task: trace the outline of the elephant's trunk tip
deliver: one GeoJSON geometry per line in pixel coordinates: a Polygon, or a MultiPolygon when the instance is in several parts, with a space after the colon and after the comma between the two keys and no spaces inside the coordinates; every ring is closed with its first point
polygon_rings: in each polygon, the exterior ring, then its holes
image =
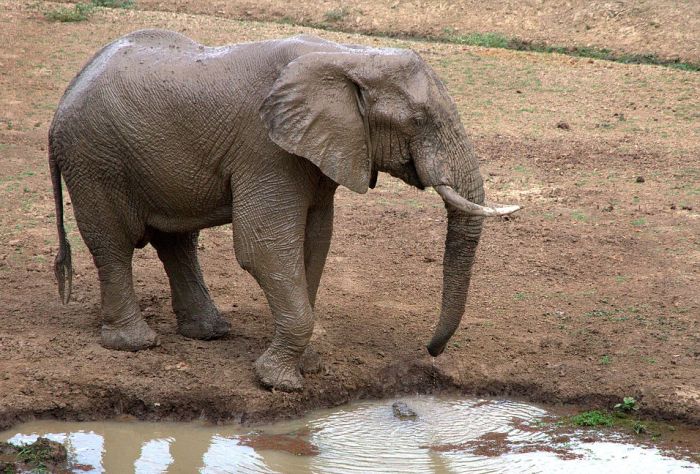
{"type": "Polygon", "coordinates": [[[433,341],[431,341],[426,347],[429,353],[432,357],[436,357],[440,355],[444,352],[446,345],[446,343],[440,343],[433,341]]]}

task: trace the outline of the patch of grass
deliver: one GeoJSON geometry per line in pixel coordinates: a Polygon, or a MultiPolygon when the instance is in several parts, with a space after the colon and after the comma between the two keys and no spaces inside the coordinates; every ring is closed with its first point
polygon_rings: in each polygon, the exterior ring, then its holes
{"type": "Polygon", "coordinates": [[[135,7],[135,0],[91,0],[92,5],[100,7],[111,8],[131,9],[135,7]]]}
{"type": "Polygon", "coordinates": [[[598,410],[594,410],[592,411],[587,411],[571,417],[572,424],[576,426],[589,427],[602,427],[600,426],[611,427],[614,423],[614,418],[608,414],[598,410]]]}
{"type": "Polygon", "coordinates": [[[583,46],[568,46],[548,45],[544,43],[524,40],[517,38],[510,38],[499,33],[472,33],[465,35],[458,35],[453,28],[444,28],[442,36],[437,39],[445,42],[485,47],[544,53],[553,53],[565,55],[617,62],[627,64],[643,64],[664,66],[687,71],[700,71],[700,64],[681,61],[679,58],[671,59],[660,58],[654,54],[636,54],[615,52],[608,49],[583,46]]]}
{"type": "MultiPolygon", "coordinates": [[[[667,59],[659,57],[654,54],[641,54],[619,53],[603,48],[576,46],[560,46],[507,37],[500,33],[490,32],[483,33],[477,32],[461,35],[453,28],[447,27],[443,29],[442,34],[434,36],[429,36],[388,31],[358,31],[352,28],[336,28],[327,23],[319,23],[311,21],[299,21],[289,17],[285,17],[278,21],[284,24],[290,24],[333,31],[348,32],[358,32],[370,37],[401,39],[405,40],[460,44],[476,46],[543,53],[554,53],[577,57],[581,57],[630,64],[642,64],[664,66],[687,71],[700,71],[700,63],[685,62],[678,58],[667,59]]],[[[327,22],[336,22],[345,17],[349,12],[344,8],[327,11],[325,17],[327,22]]]]}
{"type": "Polygon", "coordinates": [[[114,8],[129,9],[135,7],[135,0],[90,0],[90,3],[77,3],[70,7],[60,7],[50,10],[44,12],[44,16],[50,21],[63,22],[79,22],[88,20],[92,14],[95,7],[114,8]]]}
{"type": "Polygon", "coordinates": [[[77,3],[72,8],[68,7],[59,7],[55,9],[44,12],[44,17],[51,21],[62,22],[75,22],[86,21],[92,13],[94,8],[93,4],[83,3],[77,3]]]}
{"type": "Polygon", "coordinates": [[[19,461],[32,466],[39,472],[47,472],[47,468],[45,463],[49,453],[45,448],[36,448],[32,445],[21,446],[17,454],[17,458],[19,461]]]}
{"type": "Polygon", "coordinates": [[[0,463],[3,473],[28,472],[34,473],[63,472],[69,472],[66,468],[67,454],[66,448],[62,444],[40,437],[34,443],[21,445],[17,445],[10,443],[0,442],[0,450],[3,454],[0,463]]]}
{"type": "Polygon", "coordinates": [[[595,309],[584,313],[584,316],[588,317],[597,318],[601,318],[611,322],[623,322],[628,320],[630,316],[623,315],[624,311],[621,309],[613,309],[609,310],[605,309],[595,309]]]}
{"type": "Polygon", "coordinates": [[[649,432],[647,425],[638,420],[635,420],[632,425],[632,430],[638,435],[645,434],[649,432]]]}
{"type": "Polygon", "coordinates": [[[594,310],[584,313],[585,316],[590,317],[610,317],[619,312],[619,310],[610,310],[598,309],[594,309],[594,310]]]}
{"type": "Polygon", "coordinates": [[[516,292],[514,298],[517,301],[522,301],[526,299],[526,293],[524,292],[516,292]]]}
{"type": "Polygon", "coordinates": [[[574,211],[571,215],[572,219],[573,219],[580,222],[584,222],[588,220],[588,216],[585,214],[579,211],[574,211]]]}
{"type": "Polygon", "coordinates": [[[625,413],[629,413],[639,408],[636,405],[636,400],[632,397],[624,397],[622,402],[614,405],[614,409],[621,412],[625,413]]]}
{"type": "Polygon", "coordinates": [[[632,225],[636,227],[640,227],[646,225],[647,223],[646,219],[644,218],[639,218],[632,221],[632,225]]]}
{"type": "Polygon", "coordinates": [[[26,170],[16,175],[9,175],[4,177],[0,176],[0,184],[7,182],[15,182],[14,190],[19,186],[16,182],[35,175],[36,173],[30,170],[26,170]]]}
{"type": "Polygon", "coordinates": [[[629,280],[629,278],[628,276],[620,275],[616,275],[615,278],[616,283],[623,283],[629,280]]]}
{"type": "Polygon", "coordinates": [[[509,45],[510,41],[507,37],[498,33],[472,33],[465,35],[455,35],[453,31],[452,34],[448,33],[448,35],[445,39],[452,43],[493,48],[507,49],[509,45]]]}
{"type": "Polygon", "coordinates": [[[612,359],[611,356],[607,355],[603,355],[600,359],[599,361],[601,365],[609,365],[612,363],[612,359]]]}
{"type": "Polygon", "coordinates": [[[349,10],[344,7],[327,11],[324,15],[325,20],[331,22],[338,22],[342,20],[349,15],[349,10]]]}

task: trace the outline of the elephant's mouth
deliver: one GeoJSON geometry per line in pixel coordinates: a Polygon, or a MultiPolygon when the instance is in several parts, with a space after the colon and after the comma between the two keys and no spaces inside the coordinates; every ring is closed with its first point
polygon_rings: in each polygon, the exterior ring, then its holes
{"type": "Polygon", "coordinates": [[[387,170],[390,175],[400,179],[408,184],[417,188],[423,191],[426,187],[422,182],[419,176],[419,174],[415,165],[415,161],[412,156],[408,163],[396,170],[387,170]]]}

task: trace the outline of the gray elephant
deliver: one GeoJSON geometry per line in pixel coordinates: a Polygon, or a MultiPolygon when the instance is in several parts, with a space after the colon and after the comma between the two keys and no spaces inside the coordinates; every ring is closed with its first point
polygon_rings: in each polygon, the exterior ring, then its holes
{"type": "Polygon", "coordinates": [[[448,226],[444,260],[444,284],[441,317],[427,351],[438,356],[457,327],[464,311],[472,264],[484,217],[508,214],[519,207],[487,205],[476,158],[451,98],[435,72],[413,51],[338,44],[309,36],[212,48],[203,46],[173,31],[144,30],[119,38],[98,52],[70,84],[57,109],[49,134],[49,160],[56,207],[59,247],[55,268],[61,299],[67,304],[71,291],[71,255],[63,224],[61,174],[67,185],[80,233],[93,257],[100,279],[102,312],[101,344],[106,348],[134,351],[157,345],[158,337],[142,318],[132,282],[133,249],[153,244],[168,274],[179,333],[188,338],[211,339],[227,334],[231,326],[218,312],[203,280],[196,253],[199,229],[232,223],[235,258],[263,289],[275,320],[275,333],[270,346],[255,362],[255,371],[262,385],[288,391],[302,388],[300,361],[312,335],[314,303],[331,238],[334,194],[339,184],[361,194],[374,185],[380,170],[421,189],[433,186],[447,204],[448,226]]]}

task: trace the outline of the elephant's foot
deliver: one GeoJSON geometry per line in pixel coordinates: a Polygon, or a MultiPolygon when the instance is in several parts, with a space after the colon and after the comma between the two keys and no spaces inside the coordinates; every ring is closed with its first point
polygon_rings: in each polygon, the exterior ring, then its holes
{"type": "Polygon", "coordinates": [[[313,343],[308,345],[301,358],[301,371],[303,375],[312,374],[316,374],[322,371],[322,367],[321,356],[317,350],[313,347],[313,343]]]}
{"type": "Polygon", "coordinates": [[[139,318],[134,322],[128,325],[119,327],[115,327],[105,324],[102,327],[101,332],[102,346],[108,349],[127,351],[138,351],[160,345],[159,337],[156,332],[152,330],[144,320],[139,318]]]}
{"type": "Polygon", "coordinates": [[[303,380],[297,363],[293,362],[287,357],[281,357],[275,353],[272,349],[268,349],[265,353],[258,358],[254,365],[255,372],[260,382],[264,387],[289,392],[302,390],[303,386],[303,380]]]}
{"type": "Polygon", "coordinates": [[[202,315],[182,317],[178,317],[178,332],[185,337],[194,339],[207,340],[215,339],[228,335],[231,329],[230,323],[219,315],[217,310],[202,315]]]}

